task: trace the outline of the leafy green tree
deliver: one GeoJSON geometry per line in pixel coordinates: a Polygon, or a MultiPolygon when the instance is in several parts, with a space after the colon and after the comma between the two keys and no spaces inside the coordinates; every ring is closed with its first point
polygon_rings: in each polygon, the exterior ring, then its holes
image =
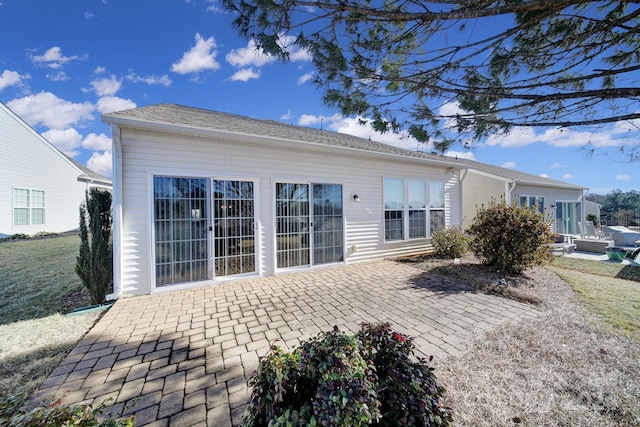
{"type": "MultiPolygon", "coordinates": [[[[317,69],[316,83],[325,90],[324,101],[347,115],[366,117],[378,132],[406,130],[419,141],[433,143],[442,152],[454,142],[453,136],[478,138],[520,126],[562,127],[599,125],[640,118],[637,102],[640,92],[637,73],[640,68],[640,10],[639,1],[535,0],[399,0],[322,0],[221,0],[226,8],[235,14],[234,25],[241,35],[252,40],[266,53],[287,61],[292,45],[308,50],[317,69]],[[459,109],[446,111],[438,107],[456,101],[459,109]]],[[[634,161],[639,158],[638,148],[633,146],[628,153],[634,161]]]]}
{"type": "Polygon", "coordinates": [[[99,304],[105,301],[105,297],[113,282],[113,264],[111,234],[112,224],[111,202],[112,198],[109,192],[94,188],[85,193],[85,200],[80,207],[80,218],[79,225],[81,242],[75,270],[83,283],[88,290],[93,304],[99,304]]]}

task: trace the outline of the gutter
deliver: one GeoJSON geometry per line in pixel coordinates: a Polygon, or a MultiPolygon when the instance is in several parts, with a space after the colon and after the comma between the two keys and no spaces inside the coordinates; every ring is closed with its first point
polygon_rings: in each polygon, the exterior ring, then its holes
{"type": "Polygon", "coordinates": [[[106,300],[118,299],[122,293],[122,261],[121,257],[123,236],[122,238],[122,147],[120,129],[117,125],[111,124],[112,138],[112,168],[113,172],[112,183],[112,192],[113,196],[112,203],[113,227],[113,293],[106,296],[106,300]]]}

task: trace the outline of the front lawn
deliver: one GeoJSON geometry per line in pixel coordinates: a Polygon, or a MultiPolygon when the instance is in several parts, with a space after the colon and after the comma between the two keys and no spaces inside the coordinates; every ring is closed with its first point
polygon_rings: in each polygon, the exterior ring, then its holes
{"type": "Polygon", "coordinates": [[[78,234],[59,237],[0,242],[0,325],[18,321],[46,317],[56,313],[68,313],[77,307],[88,303],[87,294],[74,270],[80,243],[78,234]]]}
{"type": "Polygon", "coordinates": [[[604,323],[612,333],[627,335],[640,343],[640,267],[607,262],[563,257],[557,259],[550,268],[572,287],[582,303],[589,311],[597,315],[604,323]]]}
{"type": "Polygon", "coordinates": [[[63,315],[88,302],[84,288],[74,271],[75,261],[80,242],[78,234],[59,237],[0,242],[0,392],[21,393],[29,394],[36,390],[39,386],[66,356],[79,339],[83,337],[99,317],[98,313],[70,316],[63,315]]]}

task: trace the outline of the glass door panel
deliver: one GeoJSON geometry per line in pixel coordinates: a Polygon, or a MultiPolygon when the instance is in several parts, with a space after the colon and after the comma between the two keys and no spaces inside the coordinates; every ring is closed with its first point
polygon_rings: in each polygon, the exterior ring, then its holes
{"type": "Polygon", "coordinates": [[[213,180],[213,224],[214,268],[216,277],[227,276],[255,272],[254,192],[254,182],[246,181],[222,180],[213,180]]]}
{"type": "Polygon", "coordinates": [[[276,248],[277,268],[285,268],[308,265],[310,264],[310,239],[309,184],[287,183],[276,183],[276,248]]]}
{"type": "Polygon", "coordinates": [[[575,234],[575,202],[556,202],[556,217],[555,219],[556,233],[569,234],[575,234]]]}
{"type": "Polygon", "coordinates": [[[343,261],[344,244],[343,243],[343,207],[342,186],[338,184],[313,184],[313,265],[339,262],[343,261]]]}
{"type": "Polygon", "coordinates": [[[160,287],[180,283],[204,280],[209,279],[207,229],[208,214],[207,205],[207,179],[196,178],[154,177],[154,211],[156,286],[160,287]]]}

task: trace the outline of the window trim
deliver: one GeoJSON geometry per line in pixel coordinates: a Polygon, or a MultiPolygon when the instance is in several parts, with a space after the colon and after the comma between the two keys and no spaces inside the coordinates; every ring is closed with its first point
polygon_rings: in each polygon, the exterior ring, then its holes
{"type": "Polygon", "coordinates": [[[35,226],[46,226],[46,193],[44,190],[20,187],[12,187],[12,228],[25,228],[35,226]],[[18,190],[27,191],[27,202],[26,206],[16,206],[16,191],[18,190]],[[16,209],[27,210],[27,224],[16,224],[16,217],[17,219],[16,209]],[[35,206],[33,194],[37,192],[42,194],[42,206],[35,206]],[[42,221],[37,223],[33,222],[33,215],[36,210],[42,212],[42,221]]]}
{"type": "Polygon", "coordinates": [[[422,239],[429,239],[432,234],[430,229],[431,221],[431,213],[434,211],[446,211],[446,199],[444,208],[432,208],[430,201],[430,189],[431,183],[438,182],[445,186],[443,181],[411,177],[402,178],[390,176],[385,176],[382,180],[383,189],[382,194],[382,223],[383,243],[415,241],[422,239]],[[402,209],[390,209],[386,207],[385,192],[385,186],[388,180],[398,180],[402,181],[403,194],[402,209]],[[401,212],[402,228],[402,238],[392,239],[387,238],[387,212],[401,212]],[[419,182],[424,184],[424,208],[412,208],[410,205],[410,191],[409,193],[410,182],[419,182]],[[410,237],[411,232],[410,227],[410,212],[420,211],[424,212],[424,236],[416,237],[410,237]]]}
{"type": "Polygon", "coordinates": [[[538,198],[542,200],[542,204],[538,206],[538,212],[544,214],[546,209],[545,202],[545,196],[532,194],[519,194],[518,197],[518,204],[522,206],[525,206],[529,208],[532,208],[537,205],[534,203],[533,205],[530,204],[531,198],[532,198],[536,199],[536,203],[537,203],[538,198]],[[522,198],[526,198],[526,204],[522,202],[522,198]]]}

